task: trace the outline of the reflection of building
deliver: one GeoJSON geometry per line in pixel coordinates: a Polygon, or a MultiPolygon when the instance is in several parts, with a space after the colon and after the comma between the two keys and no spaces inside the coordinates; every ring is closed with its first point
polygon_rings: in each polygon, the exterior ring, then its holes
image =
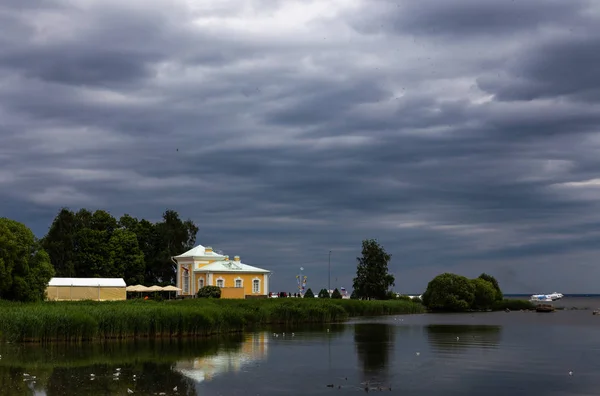
{"type": "Polygon", "coordinates": [[[268,352],[268,339],[265,332],[248,335],[242,344],[241,348],[234,351],[228,350],[224,350],[214,355],[202,357],[191,360],[177,362],[174,369],[189,378],[197,382],[209,381],[220,374],[227,372],[237,372],[244,366],[250,363],[265,359],[268,352]]]}
{"type": "Polygon", "coordinates": [[[196,294],[199,289],[205,286],[217,286],[221,288],[222,292],[221,298],[244,298],[248,296],[267,296],[269,292],[269,279],[270,271],[255,267],[242,263],[239,256],[235,256],[233,260],[229,260],[229,256],[216,253],[212,248],[199,245],[190,250],[172,258],[177,265],[177,286],[182,289],[178,294],[191,296],[196,294]]]}

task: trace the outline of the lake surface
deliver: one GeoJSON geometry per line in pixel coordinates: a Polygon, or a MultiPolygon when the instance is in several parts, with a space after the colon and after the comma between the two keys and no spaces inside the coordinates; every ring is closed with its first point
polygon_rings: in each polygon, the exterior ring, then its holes
{"type": "MultiPolygon", "coordinates": [[[[579,309],[544,313],[526,312],[397,316],[359,319],[343,324],[270,330],[231,337],[200,340],[118,342],[75,345],[55,344],[45,346],[26,344],[0,344],[0,395],[127,395],[129,390],[141,395],[163,394],[168,395],[311,395],[350,394],[378,392],[407,395],[561,395],[598,395],[600,391],[600,316],[593,316],[591,311],[579,309]]],[[[588,301],[582,306],[594,307],[600,303],[588,301]]],[[[566,306],[574,306],[574,301],[564,301],[566,306]]]]}

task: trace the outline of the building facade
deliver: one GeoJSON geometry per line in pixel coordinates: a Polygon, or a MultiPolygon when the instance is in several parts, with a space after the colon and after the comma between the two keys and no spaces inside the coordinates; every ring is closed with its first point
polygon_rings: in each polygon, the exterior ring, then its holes
{"type": "Polygon", "coordinates": [[[223,298],[246,298],[250,296],[267,296],[269,292],[269,281],[270,271],[248,265],[241,262],[240,257],[236,256],[231,260],[228,255],[224,255],[214,252],[212,248],[199,245],[178,256],[172,257],[173,262],[177,264],[177,285],[181,290],[177,295],[186,296],[195,296],[200,288],[207,286],[216,286],[221,288],[223,298]]]}

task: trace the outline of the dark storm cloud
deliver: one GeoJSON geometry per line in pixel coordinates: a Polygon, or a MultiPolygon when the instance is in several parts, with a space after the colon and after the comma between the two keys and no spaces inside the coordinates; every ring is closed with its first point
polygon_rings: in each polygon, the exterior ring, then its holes
{"type": "Polygon", "coordinates": [[[435,0],[415,1],[390,1],[381,1],[379,6],[369,3],[362,9],[363,13],[351,19],[352,26],[365,33],[392,32],[413,35],[432,35],[456,38],[461,36],[473,39],[479,36],[490,36],[499,34],[514,35],[520,31],[529,31],[555,24],[558,16],[563,24],[573,24],[581,15],[588,1],[576,0],[568,3],[558,0],[510,1],[499,1],[483,2],[475,0],[457,0],[441,3],[435,0]]]}
{"type": "Polygon", "coordinates": [[[361,2],[356,8],[341,1],[280,2],[266,10],[262,1],[248,1],[244,8],[236,2],[91,1],[76,6],[69,2],[3,2],[0,9],[3,34],[0,40],[0,182],[1,214],[25,222],[41,237],[61,206],[107,209],[117,216],[126,213],[156,221],[170,207],[199,224],[198,242],[242,256],[242,261],[274,270],[273,288],[292,291],[295,273],[303,266],[313,289],[320,289],[327,278],[328,251],[332,250],[332,274],[337,286],[350,287],[362,238],[377,238],[393,254],[392,267],[401,289],[417,292],[438,272],[450,270],[474,276],[483,271],[497,274],[509,292],[554,289],[567,292],[593,287],[594,267],[585,267],[599,255],[592,243],[599,223],[598,188],[592,180],[600,178],[597,89],[598,9],[590,2],[531,1],[361,2]],[[542,264],[557,276],[541,283],[534,266],[542,264]],[[574,290],[561,290],[560,278],[572,279],[574,290]]]}

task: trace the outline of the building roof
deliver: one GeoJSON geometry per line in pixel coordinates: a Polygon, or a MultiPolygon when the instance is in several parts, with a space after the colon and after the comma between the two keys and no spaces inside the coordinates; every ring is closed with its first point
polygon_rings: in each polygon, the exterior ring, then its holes
{"type": "Polygon", "coordinates": [[[213,252],[215,251],[210,252],[206,252],[206,248],[202,245],[198,245],[193,248],[177,256],[174,256],[174,258],[197,257],[213,257],[220,258],[218,257],[223,257],[225,256],[220,254],[213,252]]]}
{"type": "Polygon", "coordinates": [[[204,271],[216,272],[220,272],[261,273],[270,273],[270,271],[256,267],[241,263],[240,261],[230,260],[223,260],[217,261],[207,264],[194,271],[206,272],[204,271]]]}
{"type": "Polygon", "coordinates": [[[52,278],[49,282],[48,286],[77,286],[100,287],[126,287],[125,279],[119,278],[52,278]]]}

